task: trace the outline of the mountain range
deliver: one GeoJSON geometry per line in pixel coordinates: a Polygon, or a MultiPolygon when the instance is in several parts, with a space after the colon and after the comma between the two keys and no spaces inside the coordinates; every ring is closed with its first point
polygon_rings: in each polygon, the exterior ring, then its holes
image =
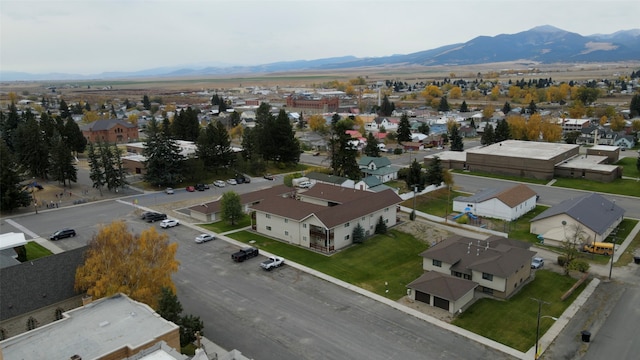
{"type": "Polygon", "coordinates": [[[588,63],[636,61],[640,60],[640,29],[624,30],[609,34],[597,34],[584,36],[547,25],[514,34],[502,34],[495,36],[479,36],[464,43],[452,44],[429,50],[403,55],[395,55],[382,57],[360,58],[349,56],[310,60],[289,61],[250,66],[190,66],[157,68],[134,72],[108,72],[92,75],[81,75],[56,73],[44,74],[34,74],[18,72],[0,72],[0,77],[3,81],[110,79],[123,78],[166,77],[183,77],[217,75],[269,73],[292,71],[307,71],[340,70],[367,67],[440,66],[472,65],[514,61],[524,61],[544,64],[561,63],[588,63]]]}

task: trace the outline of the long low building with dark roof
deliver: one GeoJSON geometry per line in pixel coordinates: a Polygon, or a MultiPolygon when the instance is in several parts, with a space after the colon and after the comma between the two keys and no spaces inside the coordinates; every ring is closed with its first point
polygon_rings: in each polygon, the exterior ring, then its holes
{"type": "Polygon", "coordinates": [[[326,252],[332,252],[352,244],[354,230],[359,224],[363,229],[366,235],[373,235],[375,227],[381,217],[388,227],[394,226],[397,222],[397,206],[402,200],[392,189],[376,193],[320,183],[316,183],[313,187],[305,191],[291,192],[265,198],[249,207],[255,211],[255,230],[259,233],[293,244],[326,252]]]}

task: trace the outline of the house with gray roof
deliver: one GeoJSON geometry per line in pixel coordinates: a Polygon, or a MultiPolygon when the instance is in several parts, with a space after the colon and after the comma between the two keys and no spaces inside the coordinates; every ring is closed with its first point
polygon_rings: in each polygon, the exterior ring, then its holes
{"type": "Polygon", "coordinates": [[[82,305],[82,295],[76,292],[74,288],[76,268],[84,262],[86,246],[0,269],[0,324],[0,340],[17,335],[37,327],[42,326],[61,319],[62,313],[82,305]]]}
{"type": "Polygon", "coordinates": [[[461,196],[454,198],[453,205],[453,211],[471,213],[476,216],[487,217],[509,221],[513,221],[532,210],[536,207],[537,194],[527,186],[523,184],[521,184],[505,189],[484,189],[471,196],[461,196]]]}
{"type": "Polygon", "coordinates": [[[516,240],[495,236],[482,240],[456,235],[448,238],[436,244],[421,254],[423,258],[423,269],[428,273],[434,273],[417,279],[407,286],[412,290],[411,298],[454,312],[468,306],[473,299],[469,294],[470,288],[478,292],[498,298],[508,298],[517,292],[531,277],[530,261],[536,252],[529,250],[530,244],[516,240]],[[450,277],[458,278],[453,282],[450,277]],[[445,289],[445,285],[453,288],[445,289]]]}
{"type": "Polygon", "coordinates": [[[316,183],[321,183],[338,186],[350,188],[354,188],[355,184],[353,180],[344,177],[316,172],[310,172],[304,175],[311,180],[316,183]]]}
{"type": "Polygon", "coordinates": [[[374,176],[384,183],[390,181],[397,179],[398,175],[397,173],[397,169],[391,166],[391,161],[386,157],[376,157],[362,156],[358,161],[358,165],[364,177],[370,176],[374,176]]]}
{"type": "Polygon", "coordinates": [[[620,223],[624,217],[625,210],[612,201],[597,193],[592,193],[563,201],[543,212],[531,220],[530,227],[530,232],[543,238],[546,245],[561,246],[563,242],[569,240],[574,241],[578,240],[583,244],[588,244],[594,242],[603,242],[620,223]]]}
{"type": "Polygon", "coordinates": [[[336,251],[352,244],[354,230],[358,225],[362,227],[366,236],[372,235],[378,222],[381,218],[389,228],[397,223],[397,205],[403,200],[392,190],[386,190],[378,193],[331,185],[317,182],[314,186],[309,189],[266,198],[251,207],[255,214],[255,230],[260,234],[278,239],[284,242],[328,253],[336,251]]]}

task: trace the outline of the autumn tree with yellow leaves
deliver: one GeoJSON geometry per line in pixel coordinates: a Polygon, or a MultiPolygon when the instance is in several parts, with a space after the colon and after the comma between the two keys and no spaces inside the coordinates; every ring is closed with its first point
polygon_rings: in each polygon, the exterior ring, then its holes
{"type": "Polygon", "coordinates": [[[108,225],[102,226],[90,242],[89,248],[85,254],[85,263],[77,269],[75,279],[75,288],[79,291],[85,291],[94,298],[102,298],[118,293],[124,293],[133,299],[147,304],[156,309],[163,288],[171,289],[175,294],[175,287],[171,277],[178,269],[179,263],[175,258],[177,247],[177,243],[170,243],[168,235],[158,233],[153,226],[138,235],[130,232],[124,221],[115,221],[108,225]]]}

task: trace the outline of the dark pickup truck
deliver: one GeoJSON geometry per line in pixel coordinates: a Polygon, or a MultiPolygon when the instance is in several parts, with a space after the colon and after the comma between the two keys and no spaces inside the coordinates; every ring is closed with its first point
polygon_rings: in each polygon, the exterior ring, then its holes
{"type": "Polygon", "coordinates": [[[259,255],[259,250],[256,248],[252,247],[248,247],[246,248],[241,249],[237,252],[232,254],[231,257],[235,262],[242,262],[245,260],[255,257],[259,255]]]}

